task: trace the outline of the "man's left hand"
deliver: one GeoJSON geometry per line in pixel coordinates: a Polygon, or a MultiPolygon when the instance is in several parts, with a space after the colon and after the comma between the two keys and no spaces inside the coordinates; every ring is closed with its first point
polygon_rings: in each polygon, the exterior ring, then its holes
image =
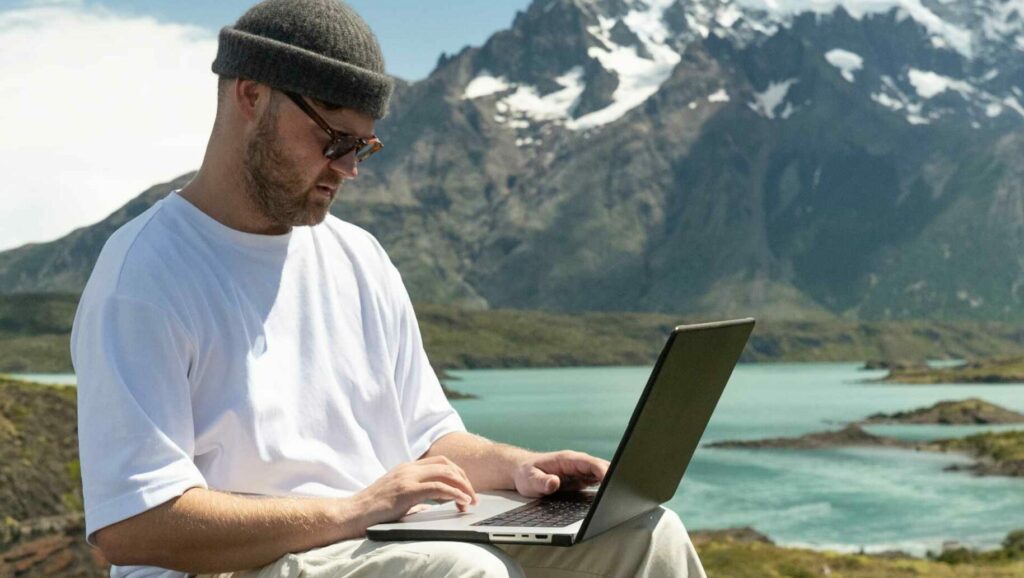
{"type": "Polygon", "coordinates": [[[568,450],[553,452],[531,454],[529,458],[517,465],[513,473],[513,478],[516,490],[525,497],[540,497],[553,493],[559,489],[568,491],[581,489],[600,482],[604,478],[609,465],[608,461],[580,452],[568,450]]]}

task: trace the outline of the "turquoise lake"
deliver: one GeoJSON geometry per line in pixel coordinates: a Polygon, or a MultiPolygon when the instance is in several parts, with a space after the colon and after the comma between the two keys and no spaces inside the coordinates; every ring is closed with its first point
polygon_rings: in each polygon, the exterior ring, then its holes
{"type": "MultiPolygon", "coordinates": [[[[875,448],[843,448],[819,451],[700,449],[696,453],[674,498],[669,504],[691,529],[751,526],[783,544],[845,550],[879,551],[897,548],[919,555],[950,540],[978,547],[994,547],[1013,529],[1024,528],[1024,480],[942,471],[951,464],[971,462],[962,456],[875,448]]],[[[649,368],[575,368],[569,369],[485,370],[452,372],[451,388],[481,397],[453,402],[470,430],[497,440],[543,450],[574,448],[610,459],[649,375],[649,368]]],[[[858,370],[858,364],[759,364],[738,366],[701,442],[791,436],[838,427],[880,411],[890,412],[931,405],[940,400],[978,397],[1024,413],[1024,385],[972,385],[900,386],[861,383],[885,373],[858,370]]],[[[955,437],[997,428],[946,426],[871,426],[872,433],[915,439],[955,437]]]]}
{"type": "MultiPolygon", "coordinates": [[[[846,448],[813,451],[708,449],[699,448],[674,498],[669,503],[690,529],[751,526],[781,544],[850,551],[899,549],[919,555],[953,541],[976,547],[994,547],[1013,529],[1024,528],[1024,480],[942,471],[949,465],[971,461],[955,454],[936,454],[892,449],[846,448]]],[[[453,401],[469,429],[493,439],[540,450],[572,448],[610,459],[651,370],[643,367],[551,369],[481,370],[451,372],[450,388],[478,395],[479,399],[453,401]]],[[[954,385],[912,386],[863,384],[885,372],[858,371],[858,364],[745,364],[737,367],[702,441],[790,436],[830,429],[880,411],[889,412],[927,406],[941,400],[977,397],[1024,413],[1024,385],[954,385]]],[[[947,426],[870,426],[873,433],[913,439],[955,437],[998,428],[947,426]]],[[[74,376],[22,376],[52,383],[72,383],[74,376]]]]}

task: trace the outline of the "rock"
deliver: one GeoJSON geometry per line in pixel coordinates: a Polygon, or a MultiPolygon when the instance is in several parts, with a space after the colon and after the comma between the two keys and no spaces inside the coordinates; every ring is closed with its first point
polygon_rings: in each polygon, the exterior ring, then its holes
{"type": "Polygon", "coordinates": [[[20,522],[18,536],[14,543],[0,545],[0,578],[40,578],[57,576],[83,578],[104,577],[108,575],[110,566],[100,551],[88,545],[84,539],[84,520],[81,514],[41,518],[20,522]]]}

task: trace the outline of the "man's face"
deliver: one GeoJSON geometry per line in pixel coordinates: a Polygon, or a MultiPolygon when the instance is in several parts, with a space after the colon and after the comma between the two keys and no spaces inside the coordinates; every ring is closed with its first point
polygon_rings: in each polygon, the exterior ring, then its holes
{"type": "MultiPolygon", "coordinates": [[[[259,119],[245,149],[244,173],[249,194],[259,212],[274,224],[282,227],[314,225],[323,221],[345,178],[354,178],[358,173],[353,153],[332,161],[323,156],[323,148],[330,139],[322,129],[287,98],[272,90],[267,108],[259,119]]],[[[327,111],[319,110],[323,117],[339,130],[344,130],[346,125],[354,125],[365,133],[372,134],[373,120],[349,110],[327,111]]]]}

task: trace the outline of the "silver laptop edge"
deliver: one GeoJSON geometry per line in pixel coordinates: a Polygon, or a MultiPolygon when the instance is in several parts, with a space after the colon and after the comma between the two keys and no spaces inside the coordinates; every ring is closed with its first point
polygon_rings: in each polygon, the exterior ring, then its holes
{"type": "Polygon", "coordinates": [[[510,492],[481,492],[479,505],[469,512],[459,513],[450,502],[392,523],[375,525],[368,530],[368,538],[380,540],[454,540],[471,542],[541,544],[567,546],[597,535],[627,520],[655,509],[674,495],[753,328],[754,319],[743,319],[676,327],[667,340],[639,399],[605,477],[585,518],[568,527],[470,526],[475,523],[535,500],[510,492]]]}

